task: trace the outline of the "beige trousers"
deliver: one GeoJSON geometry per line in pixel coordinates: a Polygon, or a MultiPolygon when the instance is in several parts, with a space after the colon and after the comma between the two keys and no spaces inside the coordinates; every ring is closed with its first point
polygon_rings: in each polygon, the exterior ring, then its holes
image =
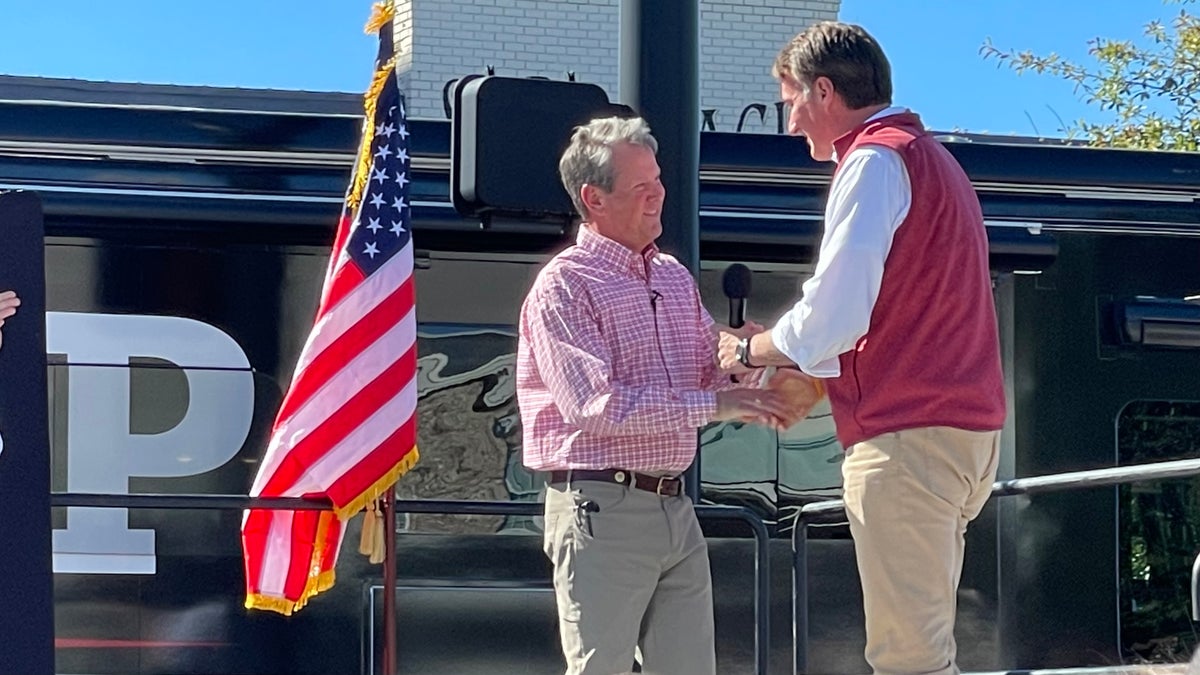
{"type": "Polygon", "coordinates": [[[549,486],[546,497],[544,550],[554,565],[554,582],[567,675],[612,675],[631,672],[637,647],[641,654],[642,672],[651,675],[715,675],[714,623],[710,572],[707,547],[689,497],[666,497],[616,484],[593,481],[577,481],[567,486],[549,486]],[[589,513],[583,506],[589,500],[599,509],[589,513]]]}
{"type": "Polygon", "coordinates": [[[945,427],[931,427],[886,434],[848,447],[843,467],[844,496],[863,589],[867,643],[865,657],[877,675],[957,675],[954,629],[957,590],[963,563],[964,534],[968,522],[977,516],[986,502],[998,468],[999,432],[974,432],[945,427]]]}

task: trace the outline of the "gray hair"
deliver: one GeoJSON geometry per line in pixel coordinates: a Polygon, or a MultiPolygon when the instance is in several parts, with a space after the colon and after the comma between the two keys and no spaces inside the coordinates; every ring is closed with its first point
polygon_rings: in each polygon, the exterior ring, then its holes
{"type": "Polygon", "coordinates": [[[657,154],[658,144],[645,120],[639,117],[635,118],[606,117],[595,119],[584,125],[576,127],[569,144],[560,159],[559,172],[563,184],[580,216],[586,219],[588,214],[579,194],[583,185],[590,184],[609,192],[614,188],[615,172],[612,163],[612,149],[616,144],[625,143],[643,146],[657,154]]]}

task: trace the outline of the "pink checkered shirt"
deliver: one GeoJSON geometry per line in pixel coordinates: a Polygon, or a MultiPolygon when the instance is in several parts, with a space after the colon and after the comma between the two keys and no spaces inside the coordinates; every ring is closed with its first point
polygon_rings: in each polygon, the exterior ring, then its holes
{"type": "Polygon", "coordinates": [[[576,244],[558,255],[541,271],[522,306],[515,382],[524,433],[524,464],[533,470],[594,469],[617,468],[636,471],[679,473],[688,467],[696,454],[697,429],[712,420],[717,410],[715,391],[730,385],[715,365],[714,321],[703,307],[692,274],[675,259],[652,246],[639,255],[581,225],[576,244]]]}

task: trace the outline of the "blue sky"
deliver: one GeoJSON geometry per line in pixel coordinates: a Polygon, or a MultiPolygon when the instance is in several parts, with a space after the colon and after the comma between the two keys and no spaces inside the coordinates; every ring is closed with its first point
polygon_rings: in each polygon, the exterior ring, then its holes
{"type": "Polygon", "coordinates": [[[1088,41],[1100,37],[1141,42],[1143,27],[1155,18],[1167,23],[1183,6],[1156,0],[910,0],[900,2],[881,0],[843,0],[840,19],[864,25],[880,42],[892,63],[896,102],[919,111],[929,127],[945,130],[957,128],[975,132],[1057,136],[1061,123],[1083,118],[1100,123],[1109,119],[1095,106],[1088,106],[1075,95],[1071,84],[1048,75],[1018,75],[1006,67],[997,70],[995,59],[984,61],[978,50],[988,37],[1000,49],[1031,50],[1038,55],[1054,52],[1085,66],[1096,63],[1087,53],[1088,41]]]}
{"type": "MultiPolygon", "coordinates": [[[[16,2],[22,9],[3,12],[9,19],[19,14],[18,29],[7,31],[0,45],[0,73],[121,81],[343,91],[363,90],[376,44],[360,30],[371,7],[367,0],[207,0],[201,3],[165,2],[161,0],[0,0],[0,7],[16,2]]],[[[1098,37],[1137,39],[1147,21],[1174,16],[1181,7],[1156,0],[842,0],[841,19],[862,24],[878,38],[892,61],[897,103],[916,109],[933,129],[1029,135],[1059,136],[1060,120],[1105,120],[1102,112],[1079,101],[1068,84],[1049,76],[1018,75],[981,58],[979,48],[989,36],[997,46],[1060,54],[1088,64],[1087,40],[1098,37]]]]}

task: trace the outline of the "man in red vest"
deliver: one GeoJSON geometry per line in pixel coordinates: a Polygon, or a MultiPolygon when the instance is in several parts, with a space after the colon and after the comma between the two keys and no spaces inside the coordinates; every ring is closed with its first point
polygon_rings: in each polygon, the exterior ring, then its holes
{"type": "Polygon", "coordinates": [[[879,44],[859,26],[824,21],[801,32],[780,51],[772,70],[789,105],[788,134],[805,136],[814,159],[837,161],[825,213],[825,228],[814,274],[804,285],[801,299],[770,329],[745,340],[726,333],[721,339],[719,358],[727,373],[768,365],[793,366],[826,385],[845,458],[843,464],[844,497],[863,588],[867,638],[866,657],[877,675],[958,674],[953,628],[965,529],[985,504],[997,471],[1000,430],[1006,413],[985,228],[978,199],[963,169],[910,110],[892,106],[891,68],[879,44]]]}

